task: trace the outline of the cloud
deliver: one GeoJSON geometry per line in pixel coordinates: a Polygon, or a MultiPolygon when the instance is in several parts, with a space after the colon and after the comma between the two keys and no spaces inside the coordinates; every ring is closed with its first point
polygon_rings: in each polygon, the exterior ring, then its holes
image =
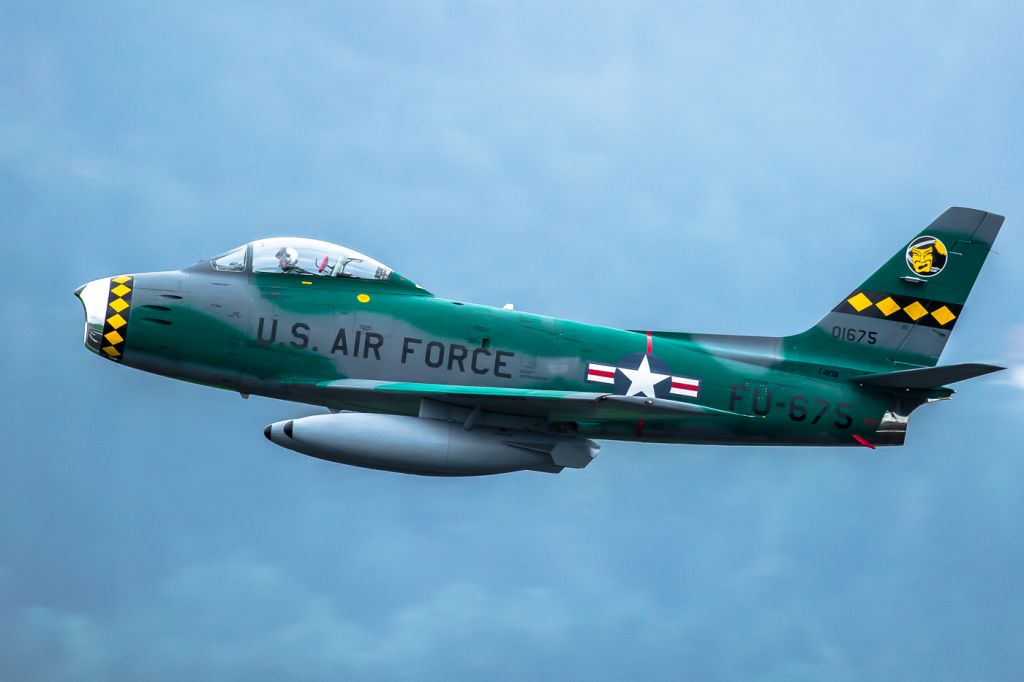
{"type": "Polygon", "coordinates": [[[565,649],[574,623],[565,601],[545,587],[510,588],[502,593],[459,579],[439,583],[418,601],[401,606],[370,624],[327,593],[302,585],[277,565],[239,557],[194,564],[181,568],[142,599],[99,614],[77,613],[50,607],[31,606],[13,610],[5,603],[7,629],[17,635],[5,641],[6,661],[0,668],[19,680],[30,674],[46,680],[167,679],[436,679],[454,671],[482,674],[490,669],[496,652],[513,645],[540,657],[565,649]]]}
{"type": "MultiPolygon", "coordinates": [[[[263,424],[305,407],[235,397],[114,368],[81,350],[81,309],[69,292],[84,280],[110,273],[181,266],[264,233],[306,230],[373,254],[438,293],[614,325],[744,333],[788,333],[809,325],[948,203],[980,204],[1020,215],[1022,100],[1014,78],[1021,13],[1008,3],[920,12],[900,6],[783,10],[736,7],[460,5],[437,3],[306,8],[181,6],[27,5],[1,22],[0,113],[0,220],[12,248],[4,316],[6,441],[0,467],[0,602],[0,680],[366,678],[810,679],[1011,678],[1022,668],[1021,495],[1015,416],[990,409],[1012,389],[976,381],[968,399],[920,410],[906,448],[881,453],[663,447],[613,442],[586,472],[466,481],[421,480],[354,470],[275,451],[259,434],[263,424]]],[[[1012,331],[1006,380],[1024,389],[1024,325],[1012,331]]],[[[1019,319],[1020,282],[999,289],[1000,319],[1019,319]]]]}
{"type": "Polygon", "coordinates": [[[1024,325],[1015,325],[1008,334],[1008,349],[1006,357],[1007,370],[1002,380],[1024,391],[1024,325]]]}

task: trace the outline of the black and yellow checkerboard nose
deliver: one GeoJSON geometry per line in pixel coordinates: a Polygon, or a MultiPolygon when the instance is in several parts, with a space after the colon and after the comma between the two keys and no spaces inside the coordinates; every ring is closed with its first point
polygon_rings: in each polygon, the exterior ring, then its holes
{"type": "Polygon", "coordinates": [[[127,328],[130,311],[133,281],[131,276],[124,275],[117,277],[111,278],[106,314],[104,321],[102,340],[100,351],[111,359],[118,361],[122,358],[127,337],[127,328]]]}
{"type": "Polygon", "coordinates": [[[94,352],[113,361],[120,362],[123,357],[127,338],[134,279],[131,275],[122,275],[92,281],[78,288],[75,293],[82,302],[86,312],[85,346],[94,352]]]}

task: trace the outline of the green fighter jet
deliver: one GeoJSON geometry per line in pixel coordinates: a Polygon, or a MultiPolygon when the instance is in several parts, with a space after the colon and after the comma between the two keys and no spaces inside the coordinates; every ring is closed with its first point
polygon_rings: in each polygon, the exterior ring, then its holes
{"type": "Polygon", "coordinates": [[[267,425],[265,436],[275,444],[322,459],[369,468],[424,475],[463,476],[527,470],[556,473],[567,467],[584,468],[600,450],[594,439],[730,445],[874,446],[903,444],[910,413],[922,404],[952,397],[948,384],[1002,369],[979,363],[935,366],[1003,222],[1003,216],[972,209],[949,208],[806,332],[782,338],[615,329],[439,298],[374,259],[335,244],[303,238],[261,239],[179,271],[113,276],[92,281],[75,291],[85,308],[85,347],[105,359],[149,372],[239,392],[322,406],[331,412],[267,425]]]}

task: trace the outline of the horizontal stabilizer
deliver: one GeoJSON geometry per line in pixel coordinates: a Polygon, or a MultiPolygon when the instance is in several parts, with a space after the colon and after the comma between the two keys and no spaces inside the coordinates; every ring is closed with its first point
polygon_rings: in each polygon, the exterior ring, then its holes
{"type": "Polygon", "coordinates": [[[980,363],[962,363],[949,365],[856,376],[852,380],[863,385],[883,388],[902,389],[924,389],[935,388],[998,371],[1006,368],[980,363]]]}

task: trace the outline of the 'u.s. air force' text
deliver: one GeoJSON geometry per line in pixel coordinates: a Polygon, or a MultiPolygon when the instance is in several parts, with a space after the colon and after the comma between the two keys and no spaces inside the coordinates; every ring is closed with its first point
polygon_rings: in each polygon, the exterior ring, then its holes
{"type": "MultiPolygon", "coordinates": [[[[494,350],[484,346],[472,348],[456,343],[445,343],[413,337],[402,337],[400,363],[421,362],[431,368],[443,368],[449,371],[470,372],[479,375],[491,374],[501,378],[512,378],[508,368],[515,356],[514,351],[494,350]]],[[[381,360],[386,340],[384,336],[378,332],[340,328],[335,335],[329,354],[364,359],[381,360]]],[[[276,343],[280,346],[288,346],[297,350],[319,351],[318,346],[310,346],[310,325],[300,321],[292,324],[290,329],[292,341],[277,340],[279,323],[276,318],[269,321],[260,316],[257,329],[257,341],[262,347],[276,343]]]]}

